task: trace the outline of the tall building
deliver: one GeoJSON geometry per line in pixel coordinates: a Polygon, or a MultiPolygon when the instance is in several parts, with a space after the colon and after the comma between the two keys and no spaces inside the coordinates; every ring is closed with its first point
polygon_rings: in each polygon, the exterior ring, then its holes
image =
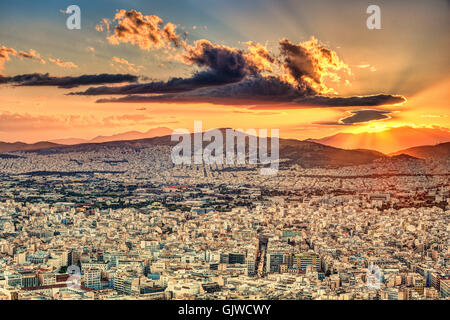
{"type": "Polygon", "coordinates": [[[24,287],[35,287],[39,286],[39,280],[36,273],[34,272],[25,272],[27,273],[22,273],[22,282],[21,286],[24,287]]]}
{"type": "Polygon", "coordinates": [[[293,261],[293,265],[299,270],[306,270],[307,266],[312,266],[316,271],[320,270],[320,264],[321,266],[320,258],[318,255],[311,253],[307,253],[309,254],[298,254],[294,256],[293,261]]]}
{"type": "Polygon", "coordinates": [[[255,256],[252,254],[248,254],[246,259],[247,263],[247,275],[249,276],[253,276],[257,273],[254,272],[256,271],[255,264],[255,256]]]}
{"type": "Polygon", "coordinates": [[[440,293],[442,298],[446,298],[450,297],[450,279],[445,279],[447,280],[441,280],[440,283],[440,293]]]}
{"type": "Polygon", "coordinates": [[[21,265],[19,264],[24,264],[26,262],[26,258],[27,258],[26,252],[18,252],[14,257],[15,263],[21,265]]]}
{"type": "Polygon", "coordinates": [[[230,253],[228,256],[228,263],[231,264],[245,264],[246,259],[245,258],[245,254],[243,253],[230,253]]]}
{"type": "Polygon", "coordinates": [[[283,255],[283,264],[286,264],[288,268],[291,268],[293,265],[293,260],[294,256],[292,252],[285,252],[283,255]]]}
{"type": "Polygon", "coordinates": [[[398,300],[409,300],[409,290],[406,288],[400,289],[402,288],[398,289],[398,300]]]}
{"type": "Polygon", "coordinates": [[[119,292],[119,293],[124,294],[130,295],[133,294],[139,294],[140,292],[140,284],[139,277],[131,275],[125,274],[127,273],[116,273],[113,277],[113,288],[119,292]]]}
{"type": "Polygon", "coordinates": [[[257,269],[257,275],[260,277],[264,277],[264,276],[266,272],[266,255],[268,244],[268,237],[262,236],[261,235],[258,239],[258,245],[255,264],[257,269]]]}
{"type": "Polygon", "coordinates": [[[413,280],[414,290],[420,294],[422,294],[424,293],[425,281],[423,276],[417,274],[416,276],[415,274],[413,280]]]}
{"type": "Polygon", "coordinates": [[[101,270],[97,269],[85,269],[84,268],[83,273],[84,286],[91,289],[97,289],[95,290],[101,289],[101,270]]]}
{"type": "Polygon", "coordinates": [[[266,258],[266,271],[269,272],[274,273],[278,273],[279,271],[280,266],[283,264],[283,254],[281,253],[267,253],[266,258]]]}
{"type": "Polygon", "coordinates": [[[6,281],[7,285],[12,287],[21,286],[22,282],[22,275],[19,273],[11,272],[7,271],[9,272],[5,272],[4,277],[6,281]]]}
{"type": "Polygon", "coordinates": [[[68,256],[68,261],[69,265],[76,265],[80,262],[81,252],[80,252],[77,250],[71,250],[68,256]]]}
{"type": "Polygon", "coordinates": [[[39,281],[41,286],[45,286],[52,285],[56,284],[56,274],[52,272],[40,272],[38,278],[39,276],[39,281]]]}

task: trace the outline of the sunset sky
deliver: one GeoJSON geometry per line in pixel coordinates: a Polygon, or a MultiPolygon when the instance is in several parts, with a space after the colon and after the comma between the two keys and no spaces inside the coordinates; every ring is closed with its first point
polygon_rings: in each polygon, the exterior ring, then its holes
{"type": "Polygon", "coordinates": [[[203,128],[279,128],[281,137],[302,139],[328,136],[338,132],[355,132],[377,131],[394,126],[431,127],[450,128],[449,95],[450,78],[449,73],[449,1],[342,1],[232,0],[72,1],[16,1],[0,2],[0,141],[12,142],[16,141],[31,142],[74,137],[89,139],[99,135],[109,135],[132,130],[143,131],[157,127],[192,129],[194,120],[203,120],[203,128]],[[81,9],[81,30],[67,30],[65,8],[76,3],[81,9]],[[368,4],[378,4],[381,9],[381,30],[368,30],[366,26],[368,4]]]}

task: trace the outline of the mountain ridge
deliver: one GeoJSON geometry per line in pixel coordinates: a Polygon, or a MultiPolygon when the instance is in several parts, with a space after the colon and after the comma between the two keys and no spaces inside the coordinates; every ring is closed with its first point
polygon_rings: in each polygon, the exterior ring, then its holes
{"type": "Polygon", "coordinates": [[[389,154],[390,158],[391,157],[402,155],[406,155],[417,158],[426,160],[442,158],[450,158],[450,142],[446,142],[448,143],[443,143],[435,145],[421,146],[414,147],[399,151],[389,154]]]}
{"type": "MultiPolygon", "coordinates": [[[[303,167],[335,167],[365,164],[377,159],[386,157],[384,154],[370,150],[345,150],[333,147],[323,145],[318,143],[293,139],[279,139],[279,150],[280,158],[285,159],[289,162],[298,164],[303,167]]],[[[172,141],[170,135],[157,137],[133,140],[127,140],[113,141],[98,143],[86,143],[75,145],[51,145],[50,147],[37,150],[21,150],[28,152],[37,152],[43,154],[75,152],[85,152],[97,150],[104,148],[118,147],[139,149],[154,145],[173,146],[179,143],[178,141],[172,141]]],[[[268,149],[270,153],[271,139],[269,136],[268,141],[268,149]]],[[[191,144],[194,140],[194,133],[191,133],[191,144]]],[[[203,141],[204,146],[208,145],[210,142],[203,141]]],[[[220,130],[223,134],[226,129],[222,128],[220,130]]],[[[241,132],[241,134],[248,135],[241,132]]]]}
{"type": "Polygon", "coordinates": [[[109,136],[97,136],[92,139],[69,138],[65,139],[59,139],[49,140],[49,142],[58,144],[69,145],[74,145],[86,143],[98,143],[114,141],[135,140],[155,137],[158,136],[170,135],[174,131],[169,128],[165,127],[158,127],[156,128],[152,128],[144,132],[136,131],[129,131],[111,135],[109,136]]]}
{"type": "Polygon", "coordinates": [[[450,131],[443,128],[415,128],[406,126],[387,129],[389,130],[378,132],[350,133],[341,132],[336,134],[318,139],[306,139],[310,141],[349,150],[360,149],[365,149],[374,150],[388,154],[418,146],[433,145],[441,143],[450,142],[450,131]]]}
{"type": "MultiPolygon", "coordinates": [[[[375,150],[361,149],[348,150],[322,144],[313,141],[292,139],[284,139],[280,138],[279,150],[281,159],[287,159],[289,162],[296,163],[304,167],[334,167],[366,164],[378,159],[388,159],[391,157],[395,159],[431,159],[435,156],[440,158],[450,153],[450,143],[444,143],[438,147],[440,151],[433,151],[432,148],[437,146],[423,146],[402,150],[387,155],[375,150]],[[429,155],[425,155],[416,154],[425,147],[429,155]]],[[[79,152],[85,152],[99,150],[103,148],[118,147],[139,149],[154,145],[173,146],[178,144],[178,141],[171,141],[170,135],[156,137],[130,140],[120,140],[94,143],[96,142],[91,142],[73,145],[64,145],[47,142],[40,142],[28,145],[24,143],[0,143],[0,153],[17,151],[34,152],[45,154],[54,153],[79,152]],[[1,147],[5,145],[8,147],[6,151],[1,147]],[[20,150],[13,150],[15,145],[20,150]]],[[[194,134],[191,132],[191,144],[194,139],[194,134]]],[[[203,147],[211,142],[203,141],[203,147]]],[[[223,134],[226,129],[219,129],[223,134]]],[[[270,136],[268,141],[270,153],[270,136]]],[[[247,136],[247,134],[240,132],[247,136]]]]}

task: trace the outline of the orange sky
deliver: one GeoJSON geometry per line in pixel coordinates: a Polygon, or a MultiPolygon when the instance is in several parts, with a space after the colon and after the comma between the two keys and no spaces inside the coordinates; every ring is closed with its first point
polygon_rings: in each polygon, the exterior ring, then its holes
{"type": "MultiPolygon", "coordinates": [[[[183,23],[189,19],[165,14],[164,24],[174,22],[179,33],[189,31],[187,46],[193,46],[197,39],[208,38],[214,45],[223,44],[230,48],[246,48],[244,43],[251,40],[272,52],[277,52],[278,43],[285,35],[293,44],[304,43],[314,35],[324,47],[330,49],[348,68],[325,72],[322,84],[342,97],[359,95],[390,94],[404,96],[407,100],[404,104],[367,107],[350,106],[344,107],[291,107],[281,104],[255,108],[251,105],[225,105],[206,103],[170,104],[162,103],[96,103],[98,96],[67,96],[69,92],[86,90],[88,86],[69,89],[50,87],[19,87],[12,85],[0,85],[0,141],[12,142],[17,141],[32,142],[73,137],[89,139],[99,135],[110,135],[131,130],[146,131],[154,127],[185,128],[192,130],[194,121],[202,119],[204,129],[223,127],[243,128],[279,128],[281,137],[304,139],[324,137],[339,132],[353,132],[380,131],[393,126],[437,127],[450,128],[448,107],[450,78],[448,74],[448,32],[441,28],[447,21],[449,11],[442,12],[441,2],[436,1],[427,6],[418,2],[411,3],[409,17],[399,5],[389,4],[389,10],[384,10],[383,30],[369,31],[365,28],[364,13],[360,18],[349,4],[341,5],[348,13],[336,18],[332,2],[318,10],[315,4],[309,3],[306,7],[288,6],[266,6],[259,11],[246,14],[233,14],[233,12],[246,12],[246,7],[240,11],[232,10],[237,4],[232,2],[217,15],[217,10],[203,9],[201,17],[194,16],[191,22],[183,23]],[[351,115],[352,110],[373,109],[390,112],[385,119],[346,125],[338,124],[339,120],[351,115]],[[309,10],[318,16],[314,19],[304,15],[309,10]],[[411,25],[411,15],[423,26],[411,25]],[[423,14],[427,7],[435,16],[423,14]],[[260,24],[270,14],[272,21],[260,24]],[[199,20],[194,29],[194,18],[199,20]],[[421,50],[426,43],[429,49],[421,50]],[[341,77],[333,80],[334,75],[341,77]]],[[[63,16],[57,19],[37,19],[33,28],[29,28],[33,21],[1,19],[0,26],[3,31],[0,47],[39,53],[39,58],[28,59],[17,55],[3,61],[2,73],[6,76],[36,72],[60,76],[105,73],[131,73],[157,80],[166,80],[172,77],[189,77],[193,71],[202,71],[206,68],[179,63],[180,49],[166,47],[149,50],[126,39],[118,39],[115,44],[108,40],[112,33],[98,32],[95,27],[101,19],[97,18],[84,23],[85,28],[74,34],[75,48],[67,39],[68,31],[63,28],[53,30],[51,26],[65,20],[63,16]],[[40,39],[41,44],[32,39],[40,39]]],[[[113,19],[114,8],[96,8],[99,17],[113,19]]],[[[144,14],[160,14],[142,7],[144,14]]],[[[5,8],[13,11],[18,8],[5,8]]]]}
{"type": "Polygon", "coordinates": [[[1,132],[1,141],[18,141],[33,142],[50,139],[76,137],[89,139],[99,135],[108,135],[133,130],[144,131],[154,127],[185,128],[192,130],[194,120],[202,120],[204,129],[221,127],[246,128],[280,128],[280,136],[300,139],[325,137],[339,131],[348,132],[378,131],[392,126],[432,126],[449,127],[450,122],[448,110],[448,104],[450,79],[407,99],[407,103],[395,108],[385,108],[401,111],[392,114],[393,118],[348,127],[319,125],[313,124],[325,120],[335,121],[346,116],[348,108],[319,108],[260,110],[243,109],[239,107],[204,104],[181,105],[112,103],[108,104],[98,104],[90,97],[66,97],[60,90],[37,88],[5,88],[0,91],[0,98],[3,103],[0,111],[5,123],[1,132]],[[7,117],[11,127],[4,126],[7,122],[7,117]],[[21,95],[16,95],[19,90],[21,95]]]}

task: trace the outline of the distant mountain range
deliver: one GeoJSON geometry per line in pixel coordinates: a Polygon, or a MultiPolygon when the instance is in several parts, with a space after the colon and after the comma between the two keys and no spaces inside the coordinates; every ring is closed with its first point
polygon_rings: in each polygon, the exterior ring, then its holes
{"type": "Polygon", "coordinates": [[[408,155],[416,158],[427,159],[436,159],[443,158],[450,159],[450,142],[449,142],[431,146],[421,146],[410,148],[404,150],[398,151],[389,155],[389,156],[408,155]]]}
{"type": "MultiPolygon", "coordinates": [[[[350,150],[329,146],[309,140],[302,141],[294,139],[280,139],[279,149],[280,151],[280,158],[300,165],[304,167],[335,167],[357,165],[369,163],[375,160],[391,159],[396,161],[417,160],[416,158],[427,159],[441,158],[450,156],[450,143],[445,143],[433,146],[423,146],[410,148],[392,153],[388,155],[373,150],[359,149],[350,150]]],[[[97,137],[91,141],[96,141],[107,140],[113,138],[118,140],[102,142],[92,142],[70,145],[57,144],[52,142],[39,142],[34,144],[16,143],[6,143],[0,142],[0,153],[16,151],[23,151],[45,153],[85,152],[99,150],[106,150],[112,147],[116,148],[118,147],[138,149],[156,145],[167,146],[172,146],[178,143],[171,141],[171,135],[166,135],[158,136],[168,128],[156,128],[161,130],[148,131],[145,133],[133,132],[129,132],[108,137],[97,137]],[[123,140],[127,137],[132,137],[151,134],[159,135],[149,138],[123,140]]],[[[203,142],[205,147],[210,142],[203,142]]],[[[193,141],[193,134],[191,134],[191,140],[193,141]]],[[[224,132],[227,129],[219,129],[224,132]]],[[[270,138],[269,140],[269,151],[270,149],[270,138]]]]}
{"type": "Polygon", "coordinates": [[[55,143],[49,142],[39,142],[32,144],[28,144],[21,142],[7,143],[9,142],[0,142],[0,152],[3,153],[5,152],[22,151],[36,150],[50,148],[61,146],[60,145],[55,143]]]}
{"type": "MultiPolygon", "coordinates": [[[[280,158],[300,165],[304,167],[334,167],[356,165],[368,163],[376,159],[386,157],[384,154],[370,150],[345,150],[324,145],[308,141],[303,141],[292,139],[280,139],[279,148],[280,158]]],[[[59,145],[49,148],[32,151],[46,154],[51,153],[84,152],[106,149],[112,147],[116,148],[118,147],[138,149],[144,148],[150,146],[175,146],[178,142],[171,141],[171,135],[162,136],[144,139],[116,141],[112,141],[100,143],[88,143],[73,145],[59,145]]],[[[225,136],[225,129],[219,129],[225,136]]],[[[268,147],[270,153],[270,138],[269,137],[268,147]]],[[[203,142],[204,147],[211,142],[203,142]]],[[[193,133],[190,140],[194,141],[193,133]]],[[[225,149],[225,140],[224,142],[224,151],[225,149]]],[[[246,142],[248,145],[248,138],[246,142]]]]}
{"type": "Polygon", "coordinates": [[[153,138],[153,137],[169,135],[174,131],[166,127],[157,127],[159,128],[154,128],[147,131],[146,132],[132,131],[121,133],[109,136],[98,136],[90,140],[74,138],[62,139],[51,140],[50,142],[58,144],[67,145],[73,145],[85,143],[98,143],[114,141],[135,140],[140,139],[153,138]]]}
{"type": "Polygon", "coordinates": [[[427,145],[434,145],[446,142],[450,142],[450,131],[437,128],[424,128],[398,127],[379,132],[373,132],[353,134],[354,133],[340,133],[319,139],[308,139],[308,141],[315,142],[326,145],[344,149],[365,149],[376,150],[388,154],[413,147],[427,145]]]}

